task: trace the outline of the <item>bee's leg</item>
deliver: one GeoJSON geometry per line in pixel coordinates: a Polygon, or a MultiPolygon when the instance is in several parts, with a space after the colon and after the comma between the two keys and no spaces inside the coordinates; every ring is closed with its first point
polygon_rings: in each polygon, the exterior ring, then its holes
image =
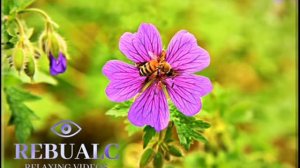
{"type": "Polygon", "coordinates": [[[156,78],[157,77],[159,77],[161,73],[159,68],[156,72],[157,72],[156,78]]]}
{"type": "Polygon", "coordinates": [[[149,81],[157,77],[157,72],[156,71],[152,73],[147,79],[149,79],[149,81]]]}

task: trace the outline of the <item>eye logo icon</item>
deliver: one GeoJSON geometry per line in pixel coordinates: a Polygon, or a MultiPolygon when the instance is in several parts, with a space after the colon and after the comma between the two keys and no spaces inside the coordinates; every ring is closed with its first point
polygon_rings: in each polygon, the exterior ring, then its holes
{"type": "Polygon", "coordinates": [[[81,131],[81,127],[77,124],[74,122],[70,120],[62,120],[51,127],[51,131],[55,134],[61,137],[65,138],[72,137],[79,133],[81,131]],[[74,130],[75,128],[78,130],[73,133],[71,133],[73,128],[74,130]]]}

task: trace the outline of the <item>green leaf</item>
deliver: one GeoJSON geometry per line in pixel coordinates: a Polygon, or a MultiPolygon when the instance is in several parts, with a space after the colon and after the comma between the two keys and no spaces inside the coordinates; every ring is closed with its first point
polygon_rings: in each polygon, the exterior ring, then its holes
{"type": "Polygon", "coordinates": [[[170,154],[177,157],[181,157],[182,155],[181,151],[177,148],[174,146],[168,146],[169,152],[170,154]]]}
{"type": "Polygon", "coordinates": [[[8,15],[16,13],[18,11],[22,10],[26,8],[34,2],[34,0],[3,0],[3,13],[6,15],[8,15]]]}
{"type": "Polygon", "coordinates": [[[205,128],[206,129],[210,127],[210,124],[201,120],[196,120],[196,118],[192,117],[188,117],[184,115],[180,112],[177,109],[172,103],[170,106],[171,118],[172,122],[173,121],[176,128],[179,140],[181,145],[187,150],[189,150],[191,143],[192,145],[193,140],[201,141],[206,143],[207,141],[203,135],[200,133],[203,132],[205,128]]]}
{"type": "Polygon", "coordinates": [[[165,160],[170,160],[170,156],[169,149],[166,143],[161,143],[159,146],[158,151],[162,152],[163,155],[165,160]]]}
{"type": "Polygon", "coordinates": [[[40,98],[29,93],[15,88],[5,88],[4,90],[6,94],[7,102],[12,113],[11,117],[9,121],[9,125],[15,125],[15,132],[17,140],[22,143],[26,141],[29,137],[31,134],[33,130],[33,126],[31,122],[32,119],[37,117],[32,110],[28,108],[25,104],[22,103],[25,101],[29,101],[36,100],[40,99],[40,98]]]}
{"type": "Polygon", "coordinates": [[[3,40],[2,38],[3,49],[10,49],[14,47],[17,42],[18,40],[19,42],[19,36],[17,34],[16,27],[15,29],[15,24],[13,24],[9,21],[7,21],[3,23],[2,28],[3,40]]]}
{"type": "Polygon", "coordinates": [[[201,120],[197,120],[192,124],[195,124],[195,126],[201,129],[205,129],[210,128],[210,124],[201,120]]]}
{"type": "Polygon", "coordinates": [[[147,147],[147,146],[151,139],[155,136],[156,132],[155,129],[150,126],[146,126],[144,129],[143,144],[143,148],[147,147]]]}
{"type": "Polygon", "coordinates": [[[24,101],[40,100],[38,99],[40,99],[40,97],[33,95],[30,93],[26,92],[22,90],[11,87],[12,88],[5,88],[5,93],[9,96],[7,97],[9,101],[21,103],[24,101]]]}
{"type": "Polygon", "coordinates": [[[3,7],[3,11],[4,15],[8,15],[12,12],[15,5],[14,1],[12,0],[4,0],[2,1],[3,3],[2,2],[3,7]]]}
{"type": "Polygon", "coordinates": [[[195,131],[193,133],[192,131],[193,137],[193,139],[207,143],[207,141],[205,137],[201,134],[195,131]]]}
{"type": "Polygon", "coordinates": [[[155,153],[153,149],[151,148],[149,148],[144,151],[140,160],[140,167],[144,167],[149,163],[150,163],[153,158],[155,153]]]}
{"type": "Polygon", "coordinates": [[[157,153],[154,158],[153,165],[154,168],[162,168],[163,166],[163,154],[161,152],[157,152],[157,153]]]}
{"type": "Polygon", "coordinates": [[[173,122],[169,122],[171,123],[168,125],[164,139],[164,141],[168,143],[173,141],[172,138],[172,134],[173,124],[174,126],[173,122]]]}
{"type": "Polygon", "coordinates": [[[16,25],[11,22],[7,22],[9,23],[5,24],[5,29],[8,35],[12,37],[18,37],[19,36],[18,32],[19,34],[18,30],[19,31],[16,27],[16,25]]]}
{"type": "Polygon", "coordinates": [[[13,37],[12,37],[7,41],[10,43],[14,45],[19,41],[19,37],[15,36],[13,37]]]}
{"type": "Polygon", "coordinates": [[[35,0],[15,0],[15,6],[17,6],[18,10],[22,10],[26,8],[31,5],[34,1],[35,0]]]}
{"type": "Polygon", "coordinates": [[[128,113],[130,107],[132,103],[131,101],[126,101],[128,102],[121,103],[116,105],[112,108],[106,112],[106,114],[111,116],[118,117],[126,117],[128,113]]]}
{"type": "Polygon", "coordinates": [[[35,28],[26,28],[25,32],[26,30],[26,35],[29,40],[32,35],[33,35],[34,29],[35,28]]]}

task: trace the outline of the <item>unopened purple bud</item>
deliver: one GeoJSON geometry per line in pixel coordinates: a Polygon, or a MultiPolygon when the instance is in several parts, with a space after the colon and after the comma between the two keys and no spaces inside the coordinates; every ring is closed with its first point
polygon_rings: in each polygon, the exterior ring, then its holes
{"type": "Polygon", "coordinates": [[[53,53],[49,53],[50,68],[50,72],[53,76],[57,75],[66,71],[67,66],[67,62],[66,58],[64,54],[60,52],[58,58],[56,58],[51,54],[53,53]]]}

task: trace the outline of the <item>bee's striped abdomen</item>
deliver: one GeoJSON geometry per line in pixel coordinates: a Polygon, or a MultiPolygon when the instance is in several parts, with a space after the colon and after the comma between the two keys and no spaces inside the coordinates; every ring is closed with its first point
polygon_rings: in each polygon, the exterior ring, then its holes
{"type": "Polygon", "coordinates": [[[157,72],[158,62],[155,60],[151,60],[153,61],[150,61],[144,64],[139,66],[139,74],[142,76],[151,76],[156,70],[157,72]]]}
{"type": "Polygon", "coordinates": [[[150,63],[147,63],[141,66],[140,67],[139,72],[141,76],[147,76],[151,75],[152,72],[150,67],[149,64],[150,63]]]}

